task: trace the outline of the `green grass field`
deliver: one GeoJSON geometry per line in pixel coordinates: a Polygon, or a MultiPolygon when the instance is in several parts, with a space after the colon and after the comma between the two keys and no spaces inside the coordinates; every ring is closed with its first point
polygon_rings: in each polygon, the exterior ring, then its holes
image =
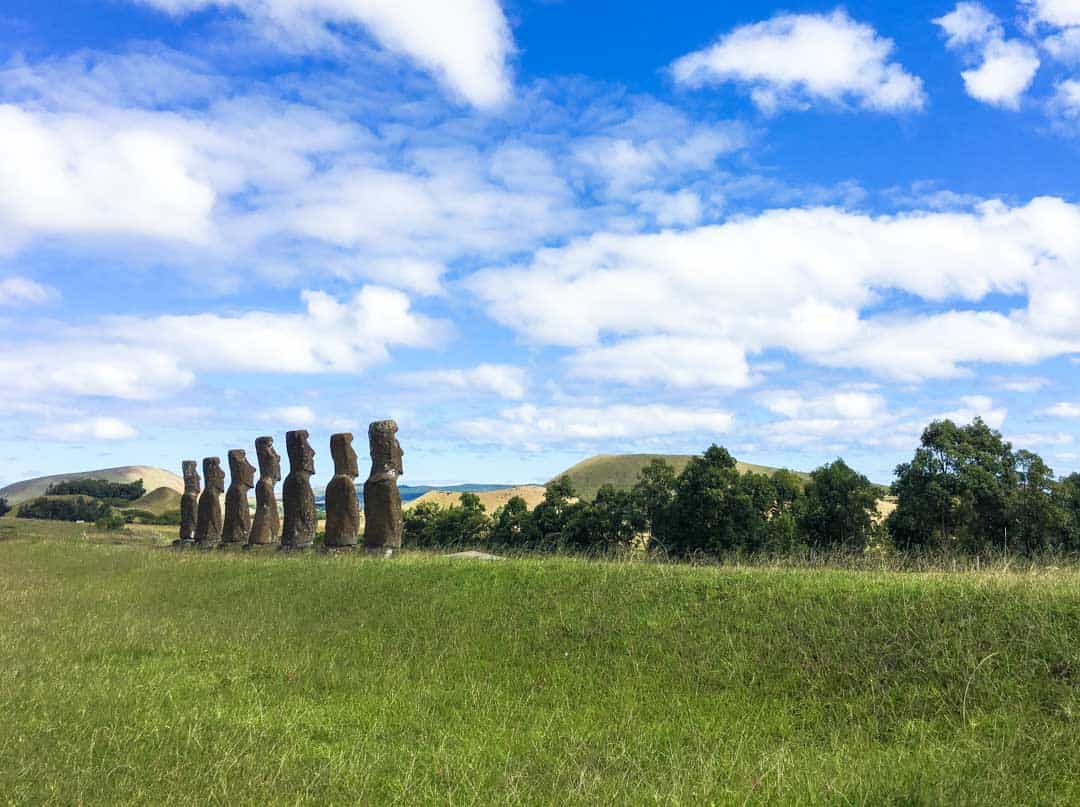
{"type": "Polygon", "coordinates": [[[364,804],[710,804],[826,803],[847,804],[1077,804],[1080,798],[1080,572],[1056,570],[951,574],[714,568],[556,559],[519,559],[486,563],[410,554],[387,561],[358,557],[287,557],[169,551],[152,545],[172,537],[168,528],[121,535],[76,525],[2,519],[0,525],[0,792],[5,803],[364,804]]]}

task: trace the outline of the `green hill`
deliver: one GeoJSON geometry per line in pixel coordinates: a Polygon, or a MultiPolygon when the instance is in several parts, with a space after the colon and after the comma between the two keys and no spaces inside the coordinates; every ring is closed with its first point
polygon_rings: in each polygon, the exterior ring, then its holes
{"type": "Polygon", "coordinates": [[[102,479],[107,481],[129,483],[142,478],[146,490],[153,492],[156,488],[167,487],[182,494],[183,488],[183,480],[179,475],[163,469],[149,466],[123,466],[114,468],[65,473],[35,478],[14,483],[0,489],[0,498],[5,498],[13,505],[45,495],[47,489],[50,485],[67,480],[80,479],[102,479]]]}
{"type": "MultiPolygon", "coordinates": [[[[635,454],[609,455],[603,454],[583,460],[555,477],[569,476],[579,496],[584,499],[591,500],[602,485],[610,484],[619,489],[630,489],[637,480],[639,473],[654,459],[664,460],[675,468],[676,473],[681,472],[691,459],[691,455],[635,454]]],[[[737,466],[742,473],[756,473],[771,474],[780,469],[738,461],[737,466]]],[[[809,475],[802,472],[793,472],[801,478],[808,479],[809,475]]]]}
{"type": "Polygon", "coordinates": [[[176,511],[180,509],[181,493],[169,487],[158,487],[132,503],[128,509],[143,510],[158,515],[171,511],[176,511]]]}

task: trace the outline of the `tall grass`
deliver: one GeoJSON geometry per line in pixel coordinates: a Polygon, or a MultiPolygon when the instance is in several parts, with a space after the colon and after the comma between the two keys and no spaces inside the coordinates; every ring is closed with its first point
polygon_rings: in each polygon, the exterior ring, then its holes
{"type": "Polygon", "coordinates": [[[595,562],[550,556],[480,563],[416,554],[385,560],[337,556],[282,557],[167,551],[69,526],[0,524],[0,791],[10,803],[312,803],[885,804],[996,803],[1076,803],[1080,798],[1080,572],[1043,566],[1020,572],[1008,566],[954,574],[865,570],[595,562]]]}

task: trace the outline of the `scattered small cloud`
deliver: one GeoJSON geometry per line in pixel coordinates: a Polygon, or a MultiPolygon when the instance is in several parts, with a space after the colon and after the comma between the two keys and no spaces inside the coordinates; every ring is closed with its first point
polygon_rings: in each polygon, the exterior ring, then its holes
{"type": "Polygon", "coordinates": [[[126,422],[112,417],[98,417],[85,420],[52,423],[38,427],[35,432],[40,438],[65,442],[74,442],[87,440],[102,441],[131,439],[138,436],[138,431],[126,422]]]}

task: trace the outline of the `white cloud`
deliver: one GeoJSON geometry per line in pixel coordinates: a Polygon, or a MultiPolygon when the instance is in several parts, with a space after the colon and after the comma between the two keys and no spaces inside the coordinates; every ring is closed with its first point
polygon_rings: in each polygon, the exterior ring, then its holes
{"type": "Polygon", "coordinates": [[[650,437],[703,433],[722,434],[730,429],[734,419],[731,413],[722,410],[679,408],[661,404],[649,405],[618,404],[599,407],[558,406],[544,407],[524,404],[519,406],[502,410],[497,417],[474,419],[455,423],[455,431],[470,438],[473,442],[532,446],[616,439],[631,440],[650,437]]]}
{"type": "Polygon", "coordinates": [[[509,365],[489,364],[482,364],[472,368],[429,370],[398,374],[394,380],[406,386],[430,389],[446,388],[457,391],[491,393],[507,399],[519,400],[525,397],[528,385],[524,368],[509,365]]]}
{"type": "Polygon", "coordinates": [[[1050,379],[1042,377],[1008,377],[995,379],[995,386],[1003,390],[1020,393],[1029,393],[1036,392],[1050,385],[1051,383],[1050,379]]]}
{"type": "Polygon", "coordinates": [[[1080,26],[1080,3],[1075,0],[1023,0],[1023,4],[1028,6],[1030,18],[1031,23],[1042,23],[1056,27],[1080,26]]]}
{"type": "Polygon", "coordinates": [[[569,358],[570,373],[574,376],[634,384],[661,381],[674,387],[685,388],[707,386],[736,389],[748,386],[751,382],[750,371],[743,348],[737,343],[713,339],[674,337],[665,335],[631,339],[608,346],[599,346],[580,350],[569,358]]]}
{"type": "Polygon", "coordinates": [[[134,0],[179,16],[212,7],[235,10],[251,18],[268,36],[290,49],[340,51],[343,46],[342,28],[361,24],[385,49],[404,55],[432,73],[462,97],[478,107],[492,107],[506,100],[512,86],[508,61],[514,49],[510,28],[497,0],[457,0],[451,3],[440,0],[249,0],[134,0]]]}
{"type": "Polygon", "coordinates": [[[1042,42],[1044,48],[1058,61],[1070,64],[1080,62],[1080,26],[1074,26],[1063,30],[1057,33],[1047,36],[1042,42]]]}
{"type": "Polygon", "coordinates": [[[1058,402],[1044,410],[1045,413],[1052,416],[1066,418],[1080,418],[1080,403],[1068,402],[1058,402]]]}
{"type": "Polygon", "coordinates": [[[957,409],[935,415],[933,419],[948,419],[960,424],[971,423],[976,417],[981,418],[989,426],[994,429],[1000,429],[1006,419],[1008,410],[1003,407],[995,407],[991,398],[979,395],[961,397],[961,407],[957,409]]]}
{"type": "Polygon", "coordinates": [[[777,210],[691,230],[650,234],[604,233],[536,253],[529,264],[481,271],[465,281],[495,319],[535,343],[575,348],[569,364],[576,373],[629,382],[702,383],[711,377],[737,387],[744,379],[739,355],[780,348],[822,365],[863,368],[879,375],[910,381],[963,375],[972,362],[1028,363],[1080,350],[1080,207],[1049,197],[1015,207],[989,201],[970,211],[918,212],[876,217],[828,208],[777,210]],[[894,291],[921,299],[939,310],[915,316],[901,311],[864,317],[863,311],[881,305],[894,291]],[[1027,296],[1027,307],[1008,312],[975,304],[993,294],[1027,296]],[[950,301],[966,301],[965,310],[949,310],[950,301]],[[670,363],[665,361],[664,346],[671,347],[670,363]]]}
{"type": "Polygon", "coordinates": [[[1080,120],[1080,79],[1071,79],[1060,82],[1057,86],[1054,98],[1051,103],[1054,110],[1065,120],[1074,121],[1080,120]]]}
{"type": "MultiPolygon", "coordinates": [[[[25,343],[0,349],[0,374],[5,378],[4,395],[40,398],[65,395],[110,397],[130,400],[153,400],[166,397],[194,383],[194,374],[180,366],[175,356],[159,350],[117,344],[98,335],[79,340],[70,339],[54,343],[25,343]]],[[[191,343],[190,338],[175,347],[184,348],[191,343]]]]}
{"type": "Polygon", "coordinates": [[[110,417],[98,417],[85,420],[48,424],[35,429],[35,434],[42,438],[59,441],[78,441],[89,440],[102,441],[132,439],[138,435],[137,430],[122,420],[110,417]]]}
{"type": "Polygon", "coordinates": [[[210,215],[216,198],[213,188],[191,175],[188,147],[179,139],[157,131],[135,128],[120,131],[89,117],[30,113],[8,103],[0,106],[0,131],[4,132],[5,159],[0,162],[0,224],[17,232],[112,234],[136,234],[206,243],[211,233],[210,215]]]}
{"type": "Polygon", "coordinates": [[[921,109],[925,102],[921,79],[905,71],[899,63],[887,61],[895,48],[891,40],[879,36],[872,26],[856,22],[839,9],[829,14],[782,14],[763,22],[738,27],[707,48],[681,57],[671,66],[676,82],[692,87],[733,81],[751,87],[753,101],[766,113],[789,107],[805,107],[820,100],[839,105],[850,102],[866,109],[889,112],[921,109]]]}
{"type": "Polygon", "coordinates": [[[14,276],[0,279],[0,306],[31,305],[36,305],[44,303],[51,299],[55,294],[53,289],[23,277],[14,276]]]}
{"type": "Polygon", "coordinates": [[[104,319],[101,327],[108,336],[129,343],[136,343],[177,354],[177,361],[194,370],[236,370],[281,373],[357,373],[388,359],[391,347],[434,347],[450,336],[447,322],[428,318],[411,310],[410,300],[403,292],[367,285],[344,303],[325,293],[309,291],[302,294],[306,310],[302,313],[251,311],[233,316],[206,314],[153,317],[112,317],[104,319]],[[199,350],[181,349],[197,341],[199,350]]]}
{"type": "Polygon", "coordinates": [[[1007,40],[1000,20],[979,3],[961,2],[948,14],[933,20],[946,34],[948,47],[963,52],[968,59],[979,62],[978,66],[961,72],[966,90],[970,97],[988,104],[1016,110],[1023,95],[1031,84],[1041,63],[1034,48],[1018,40],[1007,40]]]}
{"type": "Polygon", "coordinates": [[[318,418],[313,409],[305,405],[293,405],[270,409],[260,413],[259,418],[265,422],[297,424],[297,428],[314,423],[318,418]]]}

